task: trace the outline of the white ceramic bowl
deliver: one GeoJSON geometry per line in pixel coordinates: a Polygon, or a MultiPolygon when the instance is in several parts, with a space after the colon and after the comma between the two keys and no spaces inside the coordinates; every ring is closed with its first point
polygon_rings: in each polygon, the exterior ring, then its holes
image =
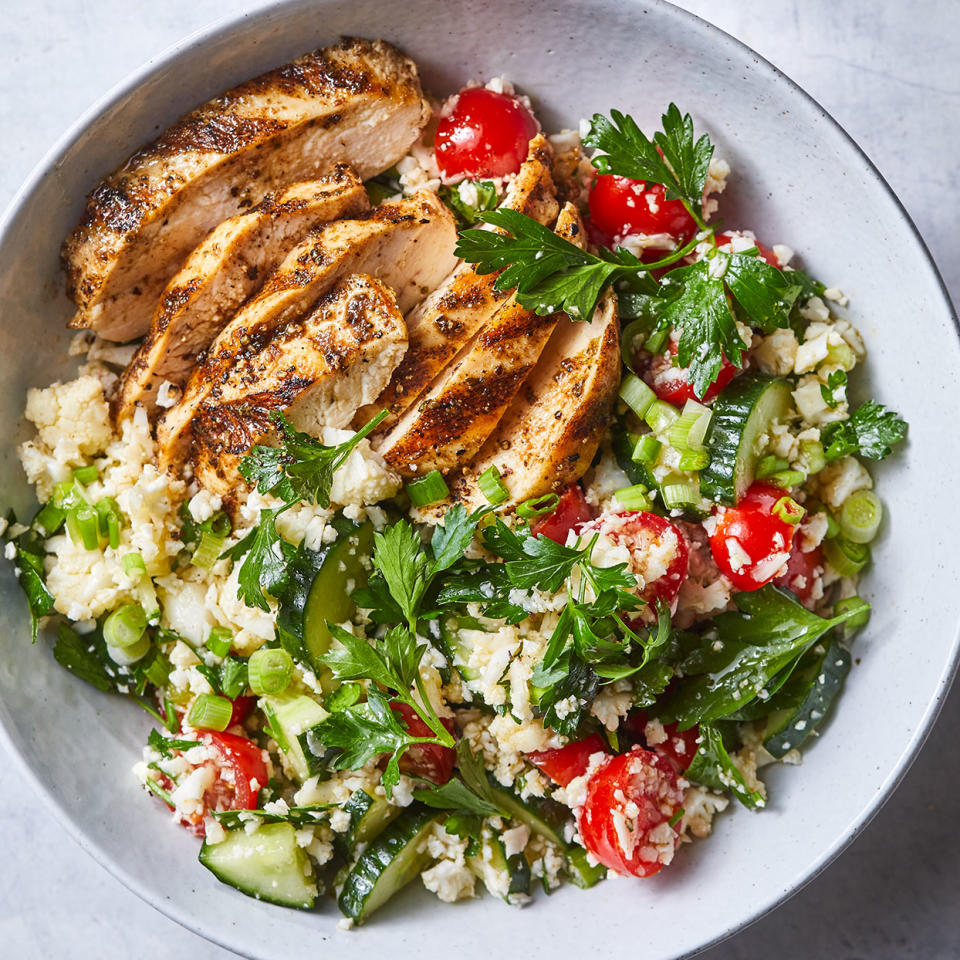
{"type": "Polygon", "coordinates": [[[185,110],[243,79],[347,33],[390,38],[418,60],[427,88],[444,94],[468,79],[505,74],[532,97],[548,131],[575,125],[581,117],[617,106],[652,126],[670,99],[692,112],[734,168],[722,206],[728,225],[754,228],[762,239],[794,246],[813,273],[852,295],[851,316],[868,341],[869,393],[901,411],[911,422],[909,444],[875,473],[890,516],[864,587],[876,610],[856,649],[857,664],[826,735],[806,753],[803,765],[769,770],[770,807],[756,816],[741,810],[718,818],[713,838],[683,850],[674,866],[653,880],[607,882],[586,893],[570,887],[519,912],[489,898],[449,907],[416,890],[397,898],[361,932],[340,933],[332,901],[310,914],[255,903],[216,881],[196,863],[196,843],[141,792],[130,773],[148,727],[134,706],[86,687],[55,665],[44,642],[31,649],[24,604],[7,566],[1,573],[0,715],[8,746],[80,844],[145,900],[189,928],[238,952],[256,957],[420,956],[446,949],[465,959],[530,954],[563,958],[607,948],[652,960],[689,954],[729,934],[777,904],[820,870],[861,830],[896,784],[924,739],[955,669],[960,598],[953,559],[960,526],[947,479],[960,469],[955,433],[960,356],[954,315],[935,269],[905,212],[867,159],[822,109],[768,63],[720,31],[663,2],[553,0],[549,3],[352,0],[351,4],[298,0],[206,29],[146,66],[81,120],[37,169],[10,209],[0,235],[0,360],[5,418],[0,423],[0,490],[22,511],[31,503],[14,451],[26,388],[68,374],[66,317],[57,249],[95,181],[185,110]]]}

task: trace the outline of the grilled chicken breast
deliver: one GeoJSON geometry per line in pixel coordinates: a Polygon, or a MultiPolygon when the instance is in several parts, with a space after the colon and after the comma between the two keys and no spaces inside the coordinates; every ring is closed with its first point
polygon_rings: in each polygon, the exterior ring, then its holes
{"type": "Polygon", "coordinates": [[[620,342],[616,298],[608,291],[589,323],[574,322],[565,317],[559,322],[537,364],[511,406],[465,472],[451,480],[451,500],[463,502],[470,509],[487,502],[477,485],[477,477],[494,464],[510,494],[510,505],[554,491],[579,478],[588,469],[609,421],[620,380],[620,342]]]}
{"type": "Polygon", "coordinates": [[[62,252],[70,295],[79,306],[70,326],[94,329],[103,338],[124,341],[146,333],[158,296],[183,259],[215,225],[260,201],[268,193],[293,182],[316,177],[341,162],[348,163],[363,180],[391,166],[406,153],[431,115],[413,63],[386,43],[349,39],[333,47],[310,54],[246,82],[193,111],[131,157],[119,170],[102,181],[90,194],[82,220],[66,240],[62,252]]]}
{"type": "Polygon", "coordinates": [[[138,403],[145,407],[152,419],[157,410],[156,395],[164,379],[182,387],[198,359],[243,302],[260,287],[291,247],[314,225],[341,217],[357,215],[368,208],[367,194],[360,179],[344,165],[338,165],[330,176],[292,185],[275,196],[269,195],[250,211],[230,218],[215,228],[188,258],[163,291],[148,334],[125,373],[112,408],[117,421],[131,414],[138,403]]]}
{"type": "MultiPolygon", "coordinates": [[[[470,264],[460,264],[438,289],[406,316],[409,341],[408,351],[383,394],[373,405],[358,412],[356,425],[360,426],[383,408],[391,414],[380,428],[383,433],[395,424],[397,419],[426,389],[434,379],[478,330],[490,321],[496,311],[509,298],[509,291],[493,290],[498,273],[478,275],[470,264]]],[[[519,211],[546,225],[552,224],[559,212],[551,172],[550,148],[545,138],[539,134],[531,141],[528,157],[506,191],[501,207],[519,211]]]]}
{"type": "Polygon", "coordinates": [[[243,481],[238,470],[240,460],[254,444],[269,442],[275,431],[269,415],[275,410],[283,411],[297,429],[317,436],[322,426],[346,427],[361,404],[367,403],[382,390],[406,349],[406,329],[393,292],[372,277],[357,274],[346,277],[320,299],[309,315],[286,326],[258,353],[240,358],[229,370],[214,399],[204,402],[194,422],[193,463],[196,477],[205,488],[223,496],[243,481]]]}
{"type": "MultiPolygon", "coordinates": [[[[435,381],[419,401],[402,415],[395,426],[377,445],[378,452],[400,475],[415,476],[434,469],[446,472],[471,459],[493,430],[535,365],[561,315],[538,316],[534,311],[525,309],[511,296],[435,381]]],[[[555,230],[561,236],[582,238],[583,226],[576,208],[569,204],[561,210],[555,230]]]]}
{"type": "Polygon", "coordinates": [[[291,251],[255,297],[248,301],[235,315],[210,346],[205,361],[192,373],[180,401],[158,420],[159,463],[164,469],[174,469],[183,464],[189,452],[191,423],[201,403],[215,397],[227,372],[238,358],[257,353],[284,325],[304,314],[315,301],[349,273],[368,273],[394,288],[401,313],[411,309],[448,274],[457,261],[453,254],[456,238],[455,221],[446,206],[432,193],[424,192],[402,200],[382,205],[360,219],[335,221],[316,228],[291,251]]]}

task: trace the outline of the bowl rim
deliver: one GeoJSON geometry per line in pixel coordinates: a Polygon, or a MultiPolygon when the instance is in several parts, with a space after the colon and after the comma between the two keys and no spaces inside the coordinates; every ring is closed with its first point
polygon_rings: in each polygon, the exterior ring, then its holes
{"type": "MultiPolygon", "coordinates": [[[[37,162],[0,216],[0,248],[22,205],[50,170],[56,168],[85,131],[106,111],[118,105],[138,87],[187,51],[234,31],[242,22],[258,19],[301,0],[269,0],[250,11],[241,11],[217,17],[171,44],[109,88],[79,115],[37,162]]],[[[952,650],[924,712],[910,740],[869,803],[858,814],[849,833],[837,839],[818,855],[806,874],[785,892],[777,892],[762,898],[746,916],[682,956],[690,958],[720,944],[777,909],[815,880],[851,843],[861,835],[906,776],[927,739],[960,669],[960,626],[953,639],[952,650]]],[[[861,146],[832,115],[800,85],[752,47],[707,20],[666,0],[644,0],[644,6],[657,8],[741,55],[745,54],[821,115],[829,130],[852,148],[853,154],[890,201],[901,222],[921,252],[931,280],[938,291],[959,339],[960,319],[942,275],[926,243],[902,201],[861,146]]],[[[81,821],[44,786],[35,772],[16,746],[0,711],[0,742],[13,760],[18,772],[27,780],[49,810],[74,841],[116,880],[159,913],[195,934],[227,950],[247,957],[217,932],[207,929],[203,919],[157,898],[87,835],[81,821]]]]}

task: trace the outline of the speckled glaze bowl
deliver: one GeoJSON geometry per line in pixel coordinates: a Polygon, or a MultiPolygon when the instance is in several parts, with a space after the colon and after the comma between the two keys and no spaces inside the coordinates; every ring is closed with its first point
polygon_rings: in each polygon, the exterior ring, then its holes
{"type": "Polygon", "coordinates": [[[906,213],[866,157],[821,108],[772,66],[721,31],[665,3],[615,0],[533,2],[410,0],[404,2],[297,0],[211,26],[149,63],[78,122],[33,174],[9,210],[0,232],[0,369],[3,383],[2,484],[4,499],[25,510],[31,501],[16,456],[25,390],[69,373],[67,315],[57,250],[94,182],[167,123],[222,89],[346,33],[390,39],[418,61],[427,87],[444,94],[471,78],[505,75],[532,97],[547,130],[576,126],[579,118],[616,106],[651,126],[671,99],[690,111],[734,168],[722,208],[729,226],[754,228],[765,241],[792,245],[815,275],[851,294],[850,315],[867,340],[869,393],[903,413],[912,424],[907,448],[875,471],[889,517],[863,590],[875,603],[874,617],[855,647],[856,665],[825,736],[805,753],[803,766],[768,769],[769,809],[755,816],[741,809],[717,819],[713,838],[683,850],[671,868],[652,880],[607,882],[587,892],[566,888],[519,911],[487,897],[450,907],[415,889],[395,899],[363,930],[341,933],[332,901],[307,914],[257,903],[220,884],[196,863],[196,843],[141,792],[130,772],[146,733],[146,719],[132,705],[82,685],[55,664],[44,641],[31,648],[25,606],[8,566],[0,574],[3,650],[0,656],[0,720],[12,753],[80,844],[146,901],[195,932],[250,957],[439,956],[443,950],[462,958],[594,956],[600,949],[651,960],[688,955],[730,934],[778,904],[826,866],[866,824],[901,778],[936,715],[957,663],[960,599],[955,570],[945,564],[960,536],[958,512],[943,510],[943,479],[960,471],[960,447],[944,440],[954,435],[960,365],[956,320],[933,264],[906,213]]]}

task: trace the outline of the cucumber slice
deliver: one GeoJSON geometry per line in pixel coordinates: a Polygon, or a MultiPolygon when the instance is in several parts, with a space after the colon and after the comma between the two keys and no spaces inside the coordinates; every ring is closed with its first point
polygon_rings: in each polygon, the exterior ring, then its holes
{"type": "Polygon", "coordinates": [[[754,481],[756,465],[760,455],[759,442],[774,421],[787,419],[793,408],[790,383],[785,380],[748,373],[735,378],[716,398],[706,442],[710,455],[710,464],[700,472],[701,493],[709,499],[728,504],[736,504],[754,481]]]}
{"type": "Polygon", "coordinates": [[[431,860],[427,847],[426,838],[433,824],[446,815],[418,804],[409,808],[371,843],[348,871],[338,899],[338,904],[343,914],[360,924],[418,875],[431,860]]]}
{"type": "Polygon", "coordinates": [[[325,772],[326,767],[323,761],[325,752],[314,736],[312,729],[328,717],[327,711],[308,695],[286,694],[262,697],[257,703],[268,719],[278,744],[286,755],[288,764],[301,782],[314,775],[325,772]]]}
{"type": "Polygon", "coordinates": [[[522,852],[507,857],[503,840],[499,833],[486,828],[483,832],[480,848],[477,854],[466,858],[467,866],[481,881],[490,893],[514,905],[521,905],[528,901],[531,887],[531,872],[529,863],[522,852]]]}
{"type": "Polygon", "coordinates": [[[851,656],[848,650],[837,641],[833,641],[828,646],[812,684],[804,699],[795,710],[781,710],[769,717],[764,732],[764,747],[773,757],[780,759],[791,750],[800,747],[806,739],[822,725],[831,705],[839,694],[851,665],[851,656]]]}
{"type": "Polygon", "coordinates": [[[440,640],[449,664],[455,668],[463,680],[469,683],[479,678],[479,671],[475,668],[471,668],[467,666],[473,646],[464,635],[460,626],[455,618],[448,618],[440,622],[440,640]]]}
{"type": "Polygon", "coordinates": [[[367,585],[368,573],[361,560],[372,554],[373,532],[371,523],[358,524],[338,514],[332,522],[338,538],[318,552],[301,546],[290,568],[290,580],[282,598],[278,619],[278,626],[282,643],[295,659],[307,660],[328,693],[336,686],[327,668],[319,659],[330,647],[331,638],[325,622],[342,623],[353,615],[356,607],[351,595],[354,588],[367,585]],[[352,590],[346,589],[352,580],[352,590]]]}
{"type": "Polygon", "coordinates": [[[309,857],[296,841],[295,830],[291,823],[283,822],[262,825],[251,835],[243,829],[229,831],[222,842],[214,844],[203,841],[198,860],[220,880],[249,896],[275,904],[307,910],[313,906],[318,895],[318,888],[309,857]]]}
{"type": "Polygon", "coordinates": [[[372,797],[361,788],[353,792],[342,809],[349,814],[351,819],[349,828],[345,833],[336,835],[337,846],[348,856],[352,856],[360,843],[368,843],[380,834],[402,812],[402,808],[389,804],[384,797],[372,797]]]}
{"type": "Polygon", "coordinates": [[[565,853],[568,877],[577,886],[584,888],[592,886],[606,875],[603,867],[593,867],[586,861],[586,851],[578,845],[569,843],[563,838],[563,824],[567,817],[560,806],[547,800],[530,799],[526,801],[492,781],[491,786],[496,795],[496,806],[512,819],[524,824],[532,831],[558,846],[565,853]]]}

